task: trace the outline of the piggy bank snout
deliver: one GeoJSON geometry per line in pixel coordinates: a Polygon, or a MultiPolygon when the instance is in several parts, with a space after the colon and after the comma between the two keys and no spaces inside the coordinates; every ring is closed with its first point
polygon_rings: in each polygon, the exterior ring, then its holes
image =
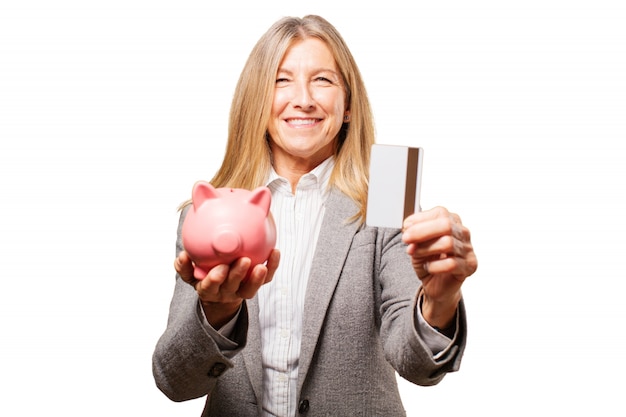
{"type": "Polygon", "coordinates": [[[215,252],[224,255],[230,255],[237,254],[241,250],[242,246],[240,235],[236,232],[232,230],[223,230],[216,233],[212,245],[215,252]]]}

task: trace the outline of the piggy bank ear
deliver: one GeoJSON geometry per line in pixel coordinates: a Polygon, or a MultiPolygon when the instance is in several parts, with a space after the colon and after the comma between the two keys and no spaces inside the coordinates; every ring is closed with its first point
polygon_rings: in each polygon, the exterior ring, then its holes
{"type": "Polygon", "coordinates": [[[193,208],[197,210],[200,205],[208,199],[219,198],[219,192],[209,183],[205,181],[199,181],[193,186],[192,196],[193,208]]]}
{"type": "Polygon", "coordinates": [[[269,212],[271,200],[271,193],[268,187],[259,187],[253,190],[251,195],[247,201],[253,204],[259,206],[263,211],[266,216],[269,212]]]}

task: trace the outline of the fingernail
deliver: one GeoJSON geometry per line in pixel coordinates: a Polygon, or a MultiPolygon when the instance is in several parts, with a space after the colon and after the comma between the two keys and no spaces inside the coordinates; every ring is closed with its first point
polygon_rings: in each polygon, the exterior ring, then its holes
{"type": "Polygon", "coordinates": [[[221,274],[227,274],[228,272],[229,266],[225,264],[220,264],[215,267],[216,268],[218,273],[221,274]]]}

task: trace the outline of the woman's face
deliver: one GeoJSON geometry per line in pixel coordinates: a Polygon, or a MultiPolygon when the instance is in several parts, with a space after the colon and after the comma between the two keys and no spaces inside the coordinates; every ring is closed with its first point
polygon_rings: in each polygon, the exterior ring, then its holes
{"type": "Polygon", "coordinates": [[[307,172],[333,154],[338,134],[347,114],[343,81],[331,52],[324,42],[316,38],[307,38],[293,44],[287,51],[279,67],[276,79],[272,109],[268,130],[275,168],[303,170],[307,172]]]}

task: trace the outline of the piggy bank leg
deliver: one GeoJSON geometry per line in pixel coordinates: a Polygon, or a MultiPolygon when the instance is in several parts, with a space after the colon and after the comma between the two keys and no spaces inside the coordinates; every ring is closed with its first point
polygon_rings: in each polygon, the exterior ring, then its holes
{"type": "Polygon", "coordinates": [[[202,280],[203,279],[207,276],[208,272],[203,268],[196,265],[195,267],[194,265],[194,278],[198,280],[202,280]]]}

